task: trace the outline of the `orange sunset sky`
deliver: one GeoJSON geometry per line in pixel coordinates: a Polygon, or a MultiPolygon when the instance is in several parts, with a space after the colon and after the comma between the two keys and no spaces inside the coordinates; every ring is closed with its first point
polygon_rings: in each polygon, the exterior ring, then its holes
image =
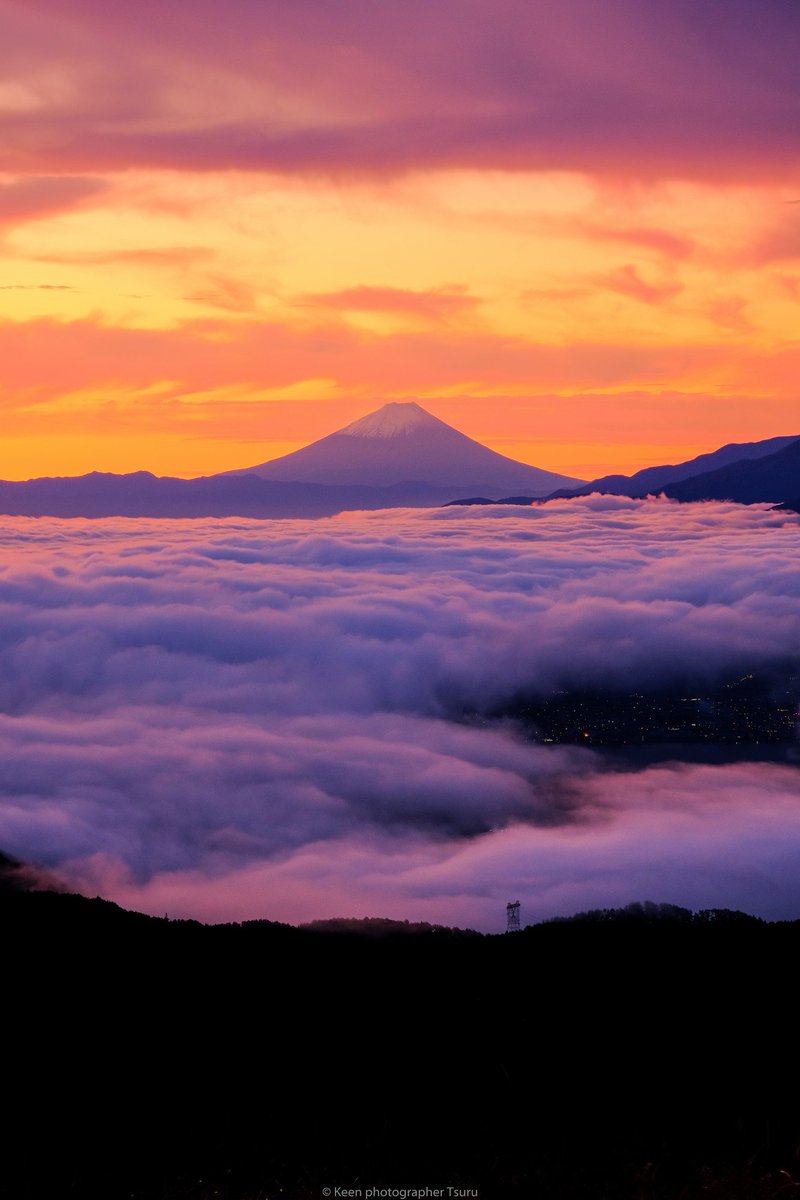
{"type": "Polygon", "coordinates": [[[797,8],[780,0],[653,4],[640,0],[443,0],[392,5],[363,0],[199,0],[195,3],[26,0],[0,3],[0,397],[4,432],[0,478],[146,469],[162,474],[199,475],[246,465],[288,452],[391,400],[413,400],[493,449],[539,466],[584,478],[692,456],[726,443],[799,432],[800,188],[797,8]]]}

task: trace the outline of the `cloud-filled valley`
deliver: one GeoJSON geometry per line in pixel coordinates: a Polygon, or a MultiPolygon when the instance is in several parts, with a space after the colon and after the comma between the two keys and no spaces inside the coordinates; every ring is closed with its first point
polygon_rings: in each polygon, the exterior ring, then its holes
{"type": "Polygon", "coordinates": [[[790,762],[669,763],[622,771],[587,749],[530,744],[512,724],[482,717],[521,694],[584,686],[645,690],[677,684],[711,684],[738,670],[796,669],[800,661],[800,520],[794,514],[721,503],[692,505],[597,496],[533,508],[415,510],[353,514],[317,521],[73,521],[4,519],[0,528],[0,742],[3,758],[0,849],[55,871],[70,884],[149,911],[221,919],[385,915],[497,928],[507,899],[521,898],[525,919],[640,898],[796,916],[800,899],[794,866],[800,845],[800,774],[790,762]]]}

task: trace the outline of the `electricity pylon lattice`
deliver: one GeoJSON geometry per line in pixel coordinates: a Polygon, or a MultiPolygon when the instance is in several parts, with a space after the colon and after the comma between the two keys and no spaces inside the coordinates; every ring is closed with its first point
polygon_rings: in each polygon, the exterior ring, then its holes
{"type": "Polygon", "coordinates": [[[507,903],[507,932],[516,932],[520,931],[520,901],[507,903]]]}

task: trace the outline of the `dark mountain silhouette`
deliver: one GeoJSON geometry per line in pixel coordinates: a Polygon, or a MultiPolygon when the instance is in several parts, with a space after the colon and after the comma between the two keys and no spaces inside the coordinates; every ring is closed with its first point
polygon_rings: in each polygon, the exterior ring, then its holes
{"type": "Polygon", "coordinates": [[[696,476],[679,483],[672,483],[662,489],[667,496],[684,501],[715,500],[728,500],[744,503],[771,502],[780,503],[797,496],[800,486],[800,440],[795,440],[777,452],[753,461],[738,461],[719,469],[696,476]]]}
{"type": "Polygon", "coordinates": [[[455,488],[476,494],[498,488],[509,491],[524,489],[534,495],[544,495],[555,487],[574,486],[578,481],[519,462],[492,451],[429,413],[416,403],[397,403],[393,402],[308,446],[285,456],[245,469],[246,473],[275,481],[340,485],[383,486],[414,481],[437,487],[455,488]]]}
{"type": "Polygon", "coordinates": [[[747,443],[729,443],[717,450],[676,465],[666,465],[644,468],[631,476],[613,475],[598,478],[576,489],[560,489],[550,494],[547,498],[560,498],[589,494],[597,492],[639,497],[665,490],[667,486],[740,462],[761,459],[772,455],[800,439],[800,435],[788,435],[747,443]]]}

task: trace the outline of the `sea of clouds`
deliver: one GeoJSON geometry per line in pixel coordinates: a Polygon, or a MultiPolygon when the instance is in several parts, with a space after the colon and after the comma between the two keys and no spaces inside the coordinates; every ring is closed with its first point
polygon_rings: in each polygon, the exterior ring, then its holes
{"type": "Polygon", "coordinates": [[[146,911],[221,920],[260,917],[298,921],[333,915],[378,915],[500,928],[507,899],[521,899],[524,920],[646,899],[703,907],[734,907],[773,916],[800,916],[800,769],[790,762],[680,763],[624,770],[582,747],[531,745],[512,724],[471,719],[526,692],[573,686],[650,688],[687,681],[712,684],[730,673],[800,665],[800,517],[764,507],[593,497],[529,508],[460,508],[351,514],[317,521],[67,521],[5,517],[0,523],[0,849],[51,870],[70,885],[146,911]]]}

